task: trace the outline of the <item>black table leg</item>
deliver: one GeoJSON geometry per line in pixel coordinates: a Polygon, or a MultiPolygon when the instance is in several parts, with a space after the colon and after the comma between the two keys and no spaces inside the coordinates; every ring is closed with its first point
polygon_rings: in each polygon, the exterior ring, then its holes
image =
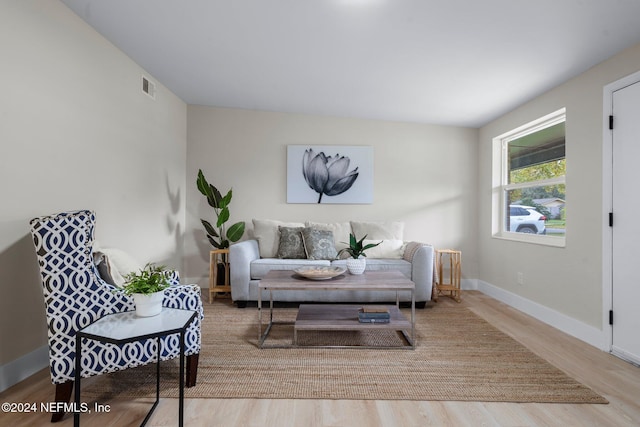
{"type": "Polygon", "coordinates": [[[185,332],[186,326],[180,333],[180,357],[179,380],[179,427],[183,427],[184,403],[184,360],[185,332]]]}
{"type": "Polygon", "coordinates": [[[159,402],[160,378],[161,344],[160,337],[157,337],[157,346],[156,381],[156,399],[154,403],[140,426],[144,427],[153,413],[159,402]]]}
{"type": "Polygon", "coordinates": [[[79,427],[80,423],[80,414],[79,410],[80,406],[80,393],[81,371],[81,337],[76,333],[76,341],[75,345],[76,349],[75,360],[75,376],[74,385],[75,389],[74,391],[75,397],[74,420],[74,427],[79,427]]]}

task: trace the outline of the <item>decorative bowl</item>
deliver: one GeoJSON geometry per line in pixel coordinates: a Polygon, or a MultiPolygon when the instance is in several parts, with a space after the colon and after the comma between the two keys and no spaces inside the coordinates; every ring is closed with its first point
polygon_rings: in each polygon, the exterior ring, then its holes
{"type": "Polygon", "coordinates": [[[330,279],[345,273],[345,269],[341,267],[336,267],[322,266],[318,267],[314,266],[304,266],[306,267],[301,267],[294,270],[295,273],[305,278],[313,280],[325,280],[330,279]]]}

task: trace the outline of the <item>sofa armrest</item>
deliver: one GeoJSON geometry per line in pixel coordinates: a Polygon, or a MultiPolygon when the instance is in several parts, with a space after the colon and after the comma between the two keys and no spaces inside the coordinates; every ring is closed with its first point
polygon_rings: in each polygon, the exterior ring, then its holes
{"type": "Polygon", "coordinates": [[[229,249],[230,277],[231,295],[233,301],[247,301],[249,297],[250,267],[251,262],[260,258],[258,244],[258,240],[247,240],[231,245],[229,249]]]}
{"type": "Polygon", "coordinates": [[[415,296],[417,301],[429,301],[431,300],[434,277],[434,248],[430,245],[418,242],[409,242],[406,246],[403,258],[407,261],[411,262],[412,266],[412,280],[416,286],[415,296]]]}

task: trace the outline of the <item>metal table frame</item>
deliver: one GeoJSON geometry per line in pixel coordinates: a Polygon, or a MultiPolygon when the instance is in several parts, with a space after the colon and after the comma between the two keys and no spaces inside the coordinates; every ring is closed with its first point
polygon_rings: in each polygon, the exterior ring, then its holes
{"type": "MultiPolygon", "coordinates": [[[[295,338],[293,344],[289,346],[281,345],[265,346],[265,342],[270,332],[273,325],[290,325],[296,323],[287,321],[274,321],[273,316],[273,290],[302,290],[307,291],[312,290],[316,291],[329,290],[352,290],[359,291],[366,290],[396,292],[396,307],[399,307],[399,291],[410,291],[411,295],[411,332],[410,336],[402,329],[402,333],[409,345],[401,348],[415,349],[416,344],[415,329],[415,284],[407,278],[407,283],[388,285],[390,287],[369,286],[365,283],[357,283],[347,280],[340,280],[340,278],[324,281],[313,281],[300,279],[298,283],[289,281],[285,284],[279,283],[271,283],[279,279],[270,277],[272,273],[276,275],[287,274],[291,276],[295,276],[294,271],[280,271],[272,270],[258,283],[258,346],[261,348],[285,348],[296,347],[295,338]],[[264,332],[262,332],[262,290],[269,290],[269,321],[264,332]]],[[[367,273],[363,273],[365,278],[367,273]]],[[[380,272],[371,272],[375,274],[380,272]]]]}
{"type": "Polygon", "coordinates": [[[99,319],[76,333],[75,384],[75,401],[74,426],[79,427],[81,402],[80,398],[81,382],[82,338],[118,345],[148,339],[156,338],[158,347],[156,365],[156,399],[141,425],[145,426],[159,402],[160,376],[161,338],[174,334],[180,334],[179,375],[179,426],[183,427],[184,403],[184,365],[185,335],[187,327],[195,320],[197,313],[196,311],[163,307],[162,312],[156,316],[143,318],[137,317],[133,311],[111,314],[99,319]]]}

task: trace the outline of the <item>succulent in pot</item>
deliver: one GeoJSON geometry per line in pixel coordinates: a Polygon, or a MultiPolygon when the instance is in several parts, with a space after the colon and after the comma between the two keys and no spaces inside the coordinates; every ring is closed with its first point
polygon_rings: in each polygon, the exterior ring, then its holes
{"type": "Polygon", "coordinates": [[[350,238],[349,247],[342,249],[338,252],[338,256],[345,252],[349,254],[350,258],[347,261],[347,268],[351,274],[362,274],[366,268],[366,255],[365,251],[369,249],[377,246],[383,242],[363,244],[367,236],[366,235],[358,241],[354,233],[350,233],[350,238]]]}

